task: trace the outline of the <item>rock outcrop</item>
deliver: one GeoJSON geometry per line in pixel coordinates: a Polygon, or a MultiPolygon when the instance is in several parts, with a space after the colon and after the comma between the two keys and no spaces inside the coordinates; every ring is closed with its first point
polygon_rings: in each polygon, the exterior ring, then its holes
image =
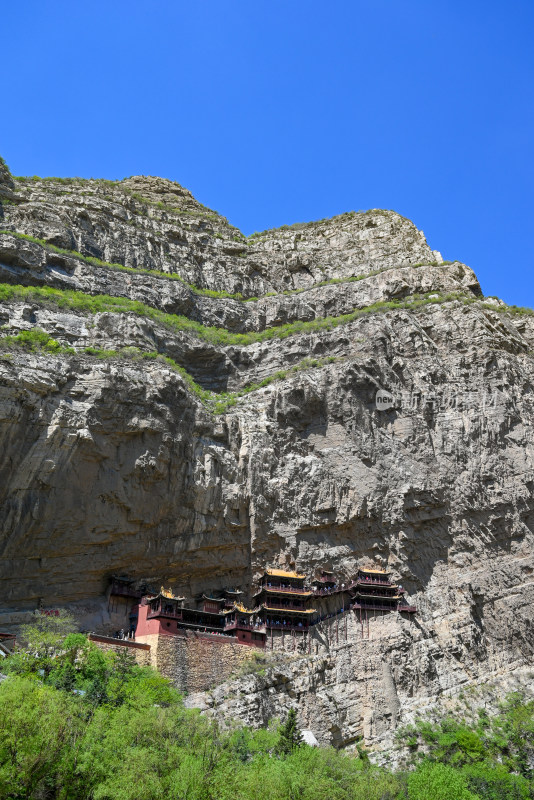
{"type": "Polygon", "coordinates": [[[470,684],[507,677],[531,663],[534,557],[533,318],[483,298],[474,272],[459,262],[445,263],[411,222],[392,212],[373,210],[245,237],[179,185],[159,178],[134,177],[121,182],[72,179],[14,179],[0,166],[0,279],[3,283],[0,319],[5,337],[0,355],[0,523],[1,627],[19,624],[35,606],[71,606],[86,628],[107,629],[105,593],[112,573],[170,585],[186,595],[238,583],[247,593],[265,565],[296,566],[310,575],[322,565],[348,579],[363,562],[389,567],[419,610],[412,621],[395,615],[373,619],[366,634],[351,616],[344,641],[329,639],[318,652],[299,656],[197,700],[212,712],[258,722],[298,702],[303,724],[340,747],[362,734],[371,742],[380,740],[420,704],[470,684]],[[380,388],[393,393],[393,407],[379,411],[374,400],[380,388]],[[26,334],[38,330],[50,334],[52,344],[26,334]]]}

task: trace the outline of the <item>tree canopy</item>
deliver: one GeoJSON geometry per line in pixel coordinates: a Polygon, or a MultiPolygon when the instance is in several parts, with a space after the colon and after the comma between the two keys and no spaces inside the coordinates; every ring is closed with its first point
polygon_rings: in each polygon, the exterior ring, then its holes
{"type": "Polygon", "coordinates": [[[225,731],[205,715],[184,706],[181,694],[151,668],[139,667],[129,655],[101,651],[82,634],[74,632],[74,622],[66,614],[46,621],[39,618],[23,632],[24,646],[2,663],[7,676],[0,685],[0,799],[12,800],[286,800],[532,800],[534,793],[532,770],[534,747],[534,704],[515,694],[508,697],[496,715],[480,713],[475,724],[449,717],[432,723],[422,720],[399,732],[399,745],[411,754],[411,763],[398,773],[374,767],[363,752],[346,754],[327,747],[313,748],[303,743],[296,710],[292,707],[282,725],[274,719],[268,728],[257,730],[236,726],[225,731]]]}

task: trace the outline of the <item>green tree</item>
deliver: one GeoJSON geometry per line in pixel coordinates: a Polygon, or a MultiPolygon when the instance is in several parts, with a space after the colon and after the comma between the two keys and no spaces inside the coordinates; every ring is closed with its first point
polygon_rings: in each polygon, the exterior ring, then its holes
{"type": "Polygon", "coordinates": [[[450,765],[437,763],[427,763],[409,775],[408,780],[408,792],[409,800],[480,800],[477,796],[469,790],[466,778],[450,765]]]}
{"type": "Polygon", "coordinates": [[[43,685],[36,681],[17,676],[11,676],[0,685],[0,797],[15,800],[30,798],[72,796],[66,793],[74,783],[73,773],[76,755],[76,742],[82,733],[85,725],[85,713],[79,698],[43,685]]]}
{"type": "Polygon", "coordinates": [[[30,624],[22,626],[20,637],[27,651],[39,658],[45,658],[53,656],[62,649],[65,639],[68,635],[77,631],[77,625],[74,616],[64,609],[60,609],[56,615],[46,615],[38,611],[34,612],[34,618],[30,624]]]}
{"type": "Polygon", "coordinates": [[[292,707],[288,713],[285,723],[279,728],[279,738],[276,751],[280,754],[287,755],[291,753],[297,748],[301,746],[303,742],[301,733],[298,724],[296,710],[292,707]]]}
{"type": "Polygon", "coordinates": [[[532,783],[520,775],[511,774],[503,764],[493,765],[486,763],[477,763],[465,767],[462,771],[467,780],[469,788],[482,800],[532,800],[532,783]]]}

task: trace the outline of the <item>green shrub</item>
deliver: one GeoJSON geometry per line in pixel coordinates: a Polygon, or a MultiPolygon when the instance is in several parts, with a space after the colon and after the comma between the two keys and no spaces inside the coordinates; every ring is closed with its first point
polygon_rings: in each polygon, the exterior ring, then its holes
{"type": "Polygon", "coordinates": [[[533,796],[532,791],[532,783],[522,776],[510,773],[504,765],[491,765],[487,763],[477,763],[463,768],[462,773],[470,790],[481,800],[531,800],[533,796]]]}
{"type": "Polygon", "coordinates": [[[408,792],[409,800],[478,800],[477,796],[469,790],[467,778],[449,765],[448,764],[425,764],[408,776],[408,792]]]}
{"type": "MultiPolygon", "coordinates": [[[[137,267],[129,267],[119,263],[107,262],[92,256],[86,256],[78,252],[58,247],[30,235],[8,230],[0,230],[0,234],[10,235],[39,245],[52,252],[74,258],[95,266],[137,274],[145,274],[180,282],[196,295],[210,297],[216,299],[232,299],[243,302],[256,302],[261,299],[277,295],[277,292],[269,292],[260,297],[254,296],[245,298],[241,292],[232,293],[222,290],[216,290],[201,288],[189,283],[177,273],[171,273],[149,268],[137,267]]],[[[357,282],[400,267],[396,266],[377,269],[361,275],[327,279],[314,284],[308,287],[290,290],[284,290],[282,294],[289,296],[309,291],[326,286],[357,282]]],[[[413,268],[424,266],[441,266],[441,262],[421,262],[408,267],[413,268]]],[[[524,313],[528,311],[514,306],[516,313],[524,313]]],[[[215,238],[224,239],[223,235],[217,232],[213,234],[215,238]]],[[[443,261],[443,265],[455,263],[448,261],[443,261]]],[[[243,252],[236,255],[243,257],[247,254],[243,252]]],[[[156,232],[159,236],[163,236],[162,232],[156,232]]]]}
{"type": "Polygon", "coordinates": [[[54,289],[49,287],[26,287],[18,285],[0,284],[0,302],[15,299],[30,300],[62,308],[67,308],[92,313],[106,312],[119,313],[131,313],[149,318],[174,331],[187,331],[213,344],[222,345],[245,345],[269,340],[274,338],[283,339],[293,335],[333,329],[341,325],[346,325],[367,314],[397,309],[415,309],[430,303],[437,304],[462,299],[463,295],[452,293],[444,295],[433,292],[421,296],[415,295],[402,300],[382,301],[337,317],[320,318],[309,321],[299,321],[244,334],[233,333],[221,328],[205,326],[182,315],[168,314],[143,303],[125,298],[106,295],[89,295],[78,291],[54,289]]]}
{"type": "Polygon", "coordinates": [[[9,347],[15,345],[21,346],[23,348],[30,351],[43,350],[52,353],[58,353],[67,351],[74,353],[75,351],[71,348],[65,348],[56,340],[43,330],[38,328],[31,328],[33,329],[25,330],[14,336],[6,336],[0,339],[0,344],[4,347],[9,347]]]}
{"type": "MultiPolygon", "coordinates": [[[[22,300],[59,308],[66,308],[84,313],[129,313],[148,318],[174,331],[184,331],[197,336],[214,345],[245,345],[277,338],[282,339],[298,334],[333,329],[340,325],[348,324],[368,313],[378,313],[401,308],[416,309],[428,303],[441,303],[457,300],[459,296],[453,293],[439,297],[417,296],[400,301],[379,302],[336,318],[330,317],[304,322],[299,321],[260,331],[243,334],[235,334],[224,329],[205,326],[184,316],[168,314],[138,301],[105,295],[90,295],[80,292],[43,287],[26,287],[18,285],[0,284],[0,302],[22,300]]],[[[123,351],[105,350],[96,346],[87,346],[84,354],[99,358],[132,357],[157,358],[182,375],[188,386],[205,405],[216,413],[222,413],[235,405],[237,398],[267,386],[274,381],[285,379],[289,374],[335,362],[336,358],[318,359],[308,358],[286,370],[281,370],[257,383],[251,383],[239,391],[217,395],[201,388],[187,371],[170,358],[159,354],[138,352],[127,348],[123,351]]],[[[58,353],[75,353],[73,348],[63,346],[43,331],[34,329],[15,336],[5,336],[0,341],[4,349],[16,345],[34,350],[38,349],[58,353]]]]}

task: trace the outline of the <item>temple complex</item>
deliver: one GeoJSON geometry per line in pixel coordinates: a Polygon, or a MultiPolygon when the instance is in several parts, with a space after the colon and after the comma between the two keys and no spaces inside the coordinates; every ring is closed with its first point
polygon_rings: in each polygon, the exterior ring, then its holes
{"type": "Polygon", "coordinates": [[[110,612],[123,615],[128,622],[127,629],[120,632],[126,638],[136,639],[155,636],[184,636],[187,631],[217,640],[258,647],[265,647],[268,634],[273,647],[273,633],[305,634],[327,618],[353,611],[360,621],[367,619],[369,613],[400,612],[416,613],[416,608],[405,603],[403,587],[391,579],[391,573],[379,568],[360,568],[356,576],[347,583],[341,583],[331,570],[318,570],[309,587],[306,583],[306,576],[297,572],[272,568],[265,570],[252,597],[252,608],[247,608],[242,601],[244,592],[237,587],[222,589],[216,592],[200,592],[190,605],[186,605],[186,597],[174,595],[170,589],[150,590],[146,585],[135,589],[132,579],[116,577],[112,579],[108,605],[110,612]]]}
{"type": "Polygon", "coordinates": [[[405,603],[403,587],[393,580],[390,572],[374,566],[360,568],[354,577],[341,579],[327,568],[318,569],[308,584],[306,575],[293,570],[266,568],[250,594],[235,586],[213,590],[204,589],[189,599],[162,586],[159,590],[126,577],[113,577],[108,592],[108,609],[111,624],[121,626],[113,638],[103,632],[91,635],[92,641],[104,649],[130,648],[139,664],[148,663],[186,692],[203,691],[235,675],[250,656],[249,648],[267,648],[274,650],[310,653],[347,641],[351,618],[361,624],[361,638],[370,637],[370,619],[394,612],[416,613],[416,608],[405,603]]]}

